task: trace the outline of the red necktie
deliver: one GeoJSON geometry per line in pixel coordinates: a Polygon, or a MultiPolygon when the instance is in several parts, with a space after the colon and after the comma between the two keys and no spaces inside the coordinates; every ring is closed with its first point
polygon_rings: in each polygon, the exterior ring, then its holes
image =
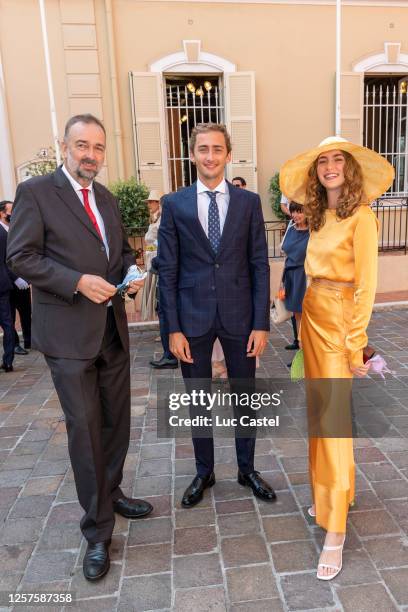
{"type": "Polygon", "coordinates": [[[89,199],[89,190],[87,189],[81,189],[81,191],[83,195],[84,207],[91,221],[99,235],[102,241],[103,241],[102,234],[94,214],[90,206],[89,199]]]}

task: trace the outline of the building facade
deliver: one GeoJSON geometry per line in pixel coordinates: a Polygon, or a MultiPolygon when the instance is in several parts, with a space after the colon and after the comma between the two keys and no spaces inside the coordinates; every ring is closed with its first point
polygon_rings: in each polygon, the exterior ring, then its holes
{"type": "MultiPolygon", "coordinates": [[[[226,122],[233,139],[233,157],[228,176],[245,176],[249,187],[261,194],[266,219],[273,219],[267,192],[269,180],[286,159],[335,132],[336,9],[334,0],[269,0],[247,1],[187,0],[44,0],[56,118],[60,137],[67,117],[80,112],[92,112],[105,122],[108,137],[107,162],[101,177],[105,183],[135,175],[150,187],[169,191],[190,183],[196,176],[188,158],[188,135],[195,122],[212,120],[226,122]]],[[[388,157],[398,173],[389,196],[408,196],[408,134],[407,109],[408,53],[408,2],[404,0],[343,0],[342,17],[341,90],[341,130],[343,137],[369,145],[388,157]]],[[[1,77],[0,126],[2,141],[0,197],[12,197],[15,184],[26,176],[28,165],[53,146],[47,78],[38,0],[0,0],[0,45],[1,77]]]]}

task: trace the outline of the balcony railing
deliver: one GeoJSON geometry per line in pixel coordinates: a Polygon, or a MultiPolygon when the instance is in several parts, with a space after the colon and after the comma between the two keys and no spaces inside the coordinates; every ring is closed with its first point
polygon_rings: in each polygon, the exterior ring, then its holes
{"type": "Polygon", "coordinates": [[[408,245],[408,198],[395,198],[386,197],[377,199],[372,206],[373,210],[380,222],[379,247],[379,252],[392,251],[402,251],[407,255],[408,245]]]}
{"type": "MultiPolygon", "coordinates": [[[[379,252],[396,251],[401,251],[407,254],[408,250],[408,198],[388,198],[380,198],[373,203],[372,208],[380,222],[379,247],[379,252]]],[[[269,221],[264,223],[268,248],[268,253],[269,259],[276,259],[282,257],[280,246],[285,230],[285,223],[278,221],[269,221]]],[[[144,237],[148,227],[127,227],[126,231],[128,235],[130,244],[135,251],[138,265],[144,266],[144,252],[145,248],[144,237]]]]}

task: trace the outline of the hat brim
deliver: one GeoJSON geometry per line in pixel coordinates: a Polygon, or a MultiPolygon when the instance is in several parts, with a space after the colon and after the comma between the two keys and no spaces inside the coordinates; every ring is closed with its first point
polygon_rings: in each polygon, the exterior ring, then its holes
{"type": "Polygon", "coordinates": [[[369,203],[381,196],[390,186],[394,180],[395,172],[393,166],[383,157],[371,149],[345,141],[340,141],[319,146],[298,155],[284,164],[279,173],[281,191],[289,200],[304,204],[305,200],[309,168],[322,153],[334,150],[341,150],[350,153],[360,165],[362,169],[364,192],[369,203]]]}

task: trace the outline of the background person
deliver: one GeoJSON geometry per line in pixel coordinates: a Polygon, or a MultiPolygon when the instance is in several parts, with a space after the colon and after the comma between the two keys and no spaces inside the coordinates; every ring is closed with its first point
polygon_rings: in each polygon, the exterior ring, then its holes
{"type": "Polygon", "coordinates": [[[11,202],[3,201],[0,205],[0,325],[3,330],[3,352],[2,361],[0,367],[6,372],[13,372],[14,348],[14,328],[12,318],[10,300],[10,294],[14,287],[14,283],[18,280],[16,275],[9,269],[6,263],[7,242],[8,234],[8,226],[4,221],[11,213],[11,202]]]}
{"type": "Polygon", "coordinates": [[[150,274],[152,259],[156,257],[157,251],[158,230],[160,223],[161,210],[160,205],[160,201],[162,194],[157,190],[151,190],[146,201],[150,215],[149,226],[144,238],[145,245],[144,258],[145,268],[147,275],[143,283],[143,290],[141,304],[141,317],[142,321],[150,321],[156,319],[156,296],[157,274],[150,274]]]}
{"type": "Polygon", "coordinates": [[[283,242],[281,246],[286,255],[283,277],[283,282],[285,290],[285,305],[287,310],[293,313],[295,320],[294,333],[295,331],[295,340],[291,348],[298,348],[298,330],[300,325],[302,309],[302,304],[306,289],[306,277],[304,269],[304,264],[309,237],[309,231],[304,212],[303,206],[291,200],[289,207],[289,211],[291,215],[293,223],[289,226],[283,242]]]}
{"type": "Polygon", "coordinates": [[[150,307],[148,313],[146,308],[142,318],[148,320],[153,319],[152,308],[159,318],[160,340],[162,344],[163,352],[162,356],[158,359],[150,359],[149,364],[155,369],[174,369],[178,368],[178,361],[171,352],[169,346],[169,336],[165,329],[162,310],[160,306],[160,286],[159,269],[157,253],[158,249],[158,232],[160,224],[162,195],[158,190],[152,190],[149,195],[147,202],[150,213],[150,224],[147,232],[145,236],[145,241],[148,246],[155,246],[155,249],[150,252],[153,256],[147,269],[149,273],[146,280],[143,298],[146,299],[147,287],[149,284],[151,297],[149,299],[150,307]]]}
{"type": "MultiPolygon", "coordinates": [[[[299,350],[298,332],[296,320],[296,316],[292,315],[291,320],[294,338],[293,342],[286,346],[285,347],[286,350],[299,350]]],[[[291,219],[290,211],[289,210],[289,206],[290,202],[286,196],[282,192],[281,196],[280,205],[281,210],[285,217],[286,227],[290,223],[291,219]]]]}
{"type": "Polygon", "coordinates": [[[159,320],[160,338],[163,349],[163,355],[157,360],[153,359],[148,363],[155,369],[177,369],[179,364],[177,359],[174,356],[170,350],[169,335],[166,329],[163,312],[161,305],[160,294],[159,258],[155,257],[151,263],[151,268],[150,272],[157,275],[156,294],[156,307],[159,320]]]}
{"type": "MultiPolygon", "coordinates": [[[[68,447],[79,501],[85,513],[81,521],[81,529],[88,543],[83,562],[84,575],[87,580],[98,580],[106,574],[110,567],[109,548],[115,521],[114,512],[128,518],[139,518],[150,513],[153,508],[148,502],[127,498],[120,488],[130,435],[130,371],[128,327],[124,301],[116,289],[135,260],[123,228],[117,202],[109,191],[94,180],[104,163],[106,140],[104,125],[96,117],[86,114],[72,117],[67,123],[61,148],[64,162],[54,173],[25,181],[18,186],[8,240],[8,262],[14,272],[26,278],[33,286],[33,343],[45,356],[65,416],[68,438],[68,447]]],[[[128,292],[134,294],[140,284],[131,282],[128,292]]]]}
{"type": "MultiPolygon", "coordinates": [[[[319,146],[288,161],[281,170],[281,189],[290,198],[304,204],[310,230],[305,269],[310,281],[303,303],[301,336],[306,380],[329,379],[331,385],[338,379],[350,380],[354,376],[366,376],[370,365],[363,363],[363,350],[367,343],[366,331],[373,308],[377,279],[378,243],[378,221],[369,206],[370,202],[385,192],[392,183],[394,172],[392,167],[385,159],[375,152],[337,137],[330,137],[321,142],[319,146]]],[[[353,453],[353,441],[351,437],[309,437],[309,461],[313,502],[308,514],[316,517],[316,522],[327,532],[317,571],[317,579],[332,580],[342,568],[342,556],[349,505],[354,501],[355,485],[355,469],[353,453]]],[[[322,409],[334,409],[333,421],[343,414],[350,413],[350,394],[346,404],[333,393],[322,409]]],[[[307,394],[308,412],[312,415],[319,408],[311,394],[307,394]]],[[[331,436],[336,435],[332,427],[331,436]]]]}
{"type": "Polygon", "coordinates": [[[243,177],[237,176],[232,179],[232,183],[235,187],[242,188],[246,189],[247,185],[247,183],[245,179],[243,177]]]}
{"type": "MultiPolygon", "coordinates": [[[[14,353],[18,355],[27,355],[28,351],[31,347],[31,292],[29,284],[23,278],[18,278],[14,280],[14,285],[10,293],[10,306],[15,338],[14,353]],[[16,319],[16,312],[18,310],[24,343],[24,349],[20,344],[20,339],[15,327],[16,319]]],[[[13,201],[4,201],[0,203],[0,221],[1,225],[8,234],[13,205],[13,201]]]]}

